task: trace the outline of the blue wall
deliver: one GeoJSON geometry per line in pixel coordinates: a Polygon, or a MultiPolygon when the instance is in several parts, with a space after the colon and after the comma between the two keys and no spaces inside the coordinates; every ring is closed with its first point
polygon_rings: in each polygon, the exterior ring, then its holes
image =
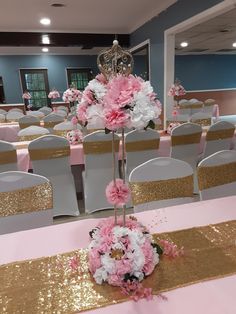
{"type": "Polygon", "coordinates": [[[169,28],[199,13],[223,1],[221,0],[179,0],[155,18],[145,24],[137,30],[131,34],[131,45],[134,46],[150,38],[150,52],[151,58],[150,62],[151,68],[151,78],[152,84],[155,90],[158,94],[162,102],[163,101],[164,83],[164,31],[169,28]]]}
{"type": "Polygon", "coordinates": [[[24,68],[47,68],[48,70],[49,87],[52,88],[54,87],[61,92],[61,93],[67,89],[66,68],[69,67],[87,67],[92,69],[96,73],[98,73],[96,63],[96,56],[76,56],[72,55],[68,56],[54,55],[29,55],[25,56],[0,56],[0,76],[2,76],[6,101],[6,103],[17,103],[22,102],[22,92],[19,73],[19,69],[24,68]]]}
{"type": "Polygon", "coordinates": [[[175,56],[175,77],[181,80],[184,87],[188,90],[200,90],[217,89],[232,88],[236,88],[236,55],[187,55],[183,56],[175,56]]]}

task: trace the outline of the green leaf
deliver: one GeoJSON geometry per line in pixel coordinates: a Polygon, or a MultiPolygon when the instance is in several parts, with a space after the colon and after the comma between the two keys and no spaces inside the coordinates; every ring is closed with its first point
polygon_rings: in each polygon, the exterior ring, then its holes
{"type": "Polygon", "coordinates": [[[147,128],[155,129],[155,124],[151,119],[148,124],[144,129],[145,130],[147,130],[147,128]]]}
{"type": "Polygon", "coordinates": [[[156,249],[156,252],[160,255],[164,254],[163,253],[163,250],[159,245],[155,243],[151,243],[152,247],[156,249]]]}

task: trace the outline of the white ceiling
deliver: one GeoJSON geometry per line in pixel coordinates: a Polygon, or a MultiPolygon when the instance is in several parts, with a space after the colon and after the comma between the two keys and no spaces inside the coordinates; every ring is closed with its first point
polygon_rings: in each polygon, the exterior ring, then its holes
{"type": "Polygon", "coordinates": [[[232,48],[232,43],[236,41],[236,8],[226,13],[216,17],[196,26],[176,35],[176,55],[197,54],[236,54],[236,48],[232,48]],[[185,48],[181,48],[179,44],[184,41],[189,42],[189,46],[185,48]]]}
{"type": "Polygon", "coordinates": [[[97,33],[130,33],[161,12],[178,0],[0,0],[0,31],[22,31],[37,32],[41,31],[60,32],[97,33]],[[39,24],[39,20],[43,17],[47,17],[51,19],[51,25],[46,27],[39,24]],[[55,8],[50,5],[54,3],[62,3],[66,6],[62,8],[55,8]]]}

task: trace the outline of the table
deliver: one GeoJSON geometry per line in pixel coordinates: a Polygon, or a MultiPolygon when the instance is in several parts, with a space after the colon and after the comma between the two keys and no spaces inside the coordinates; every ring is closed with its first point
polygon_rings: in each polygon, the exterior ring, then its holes
{"type": "MultiPolygon", "coordinates": [[[[142,300],[136,303],[131,301],[106,307],[99,309],[88,311],[87,313],[106,314],[115,313],[134,314],[197,314],[201,313],[208,314],[235,314],[236,310],[236,302],[235,298],[236,284],[236,275],[232,275],[221,279],[217,279],[203,282],[163,293],[169,299],[165,301],[155,297],[153,301],[142,300]]],[[[88,233],[98,222],[98,219],[88,219],[79,221],[9,234],[0,236],[0,264],[58,254],[78,249],[87,247],[89,238],[88,233]]],[[[156,210],[135,214],[138,219],[149,228],[152,233],[161,232],[165,232],[190,228],[194,226],[202,226],[236,219],[236,212],[235,208],[236,200],[236,196],[164,208],[156,210]]]]}
{"type": "Polygon", "coordinates": [[[26,112],[25,105],[24,103],[20,103],[18,104],[0,104],[0,109],[3,109],[7,111],[14,108],[18,108],[22,110],[23,110],[24,115],[26,112]]]}

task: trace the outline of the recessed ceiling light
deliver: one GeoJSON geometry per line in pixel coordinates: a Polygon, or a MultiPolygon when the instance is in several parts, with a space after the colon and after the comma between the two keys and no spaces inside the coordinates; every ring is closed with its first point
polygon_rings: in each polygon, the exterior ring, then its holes
{"type": "Polygon", "coordinates": [[[42,18],[40,21],[41,24],[44,25],[50,25],[51,24],[51,20],[48,18],[42,18]]]}
{"type": "Polygon", "coordinates": [[[188,42],[181,42],[180,44],[181,48],[182,46],[183,48],[188,46],[189,45],[188,42]]]}
{"type": "Polygon", "coordinates": [[[50,40],[48,35],[43,35],[42,38],[42,43],[45,44],[50,44],[50,40]]]}
{"type": "Polygon", "coordinates": [[[42,50],[42,52],[48,52],[50,50],[46,47],[43,47],[42,50]]]}
{"type": "Polygon", "coordinates": [[[53,7],[60,8],[67,6],[65,4],[61,3],[54,3],[50,5],[53,7]]]}
{"type": "Polygon", "coordinates": [[[232,45],[235,49],[236,47],[236,43],[235,41],[232,45]]]}

